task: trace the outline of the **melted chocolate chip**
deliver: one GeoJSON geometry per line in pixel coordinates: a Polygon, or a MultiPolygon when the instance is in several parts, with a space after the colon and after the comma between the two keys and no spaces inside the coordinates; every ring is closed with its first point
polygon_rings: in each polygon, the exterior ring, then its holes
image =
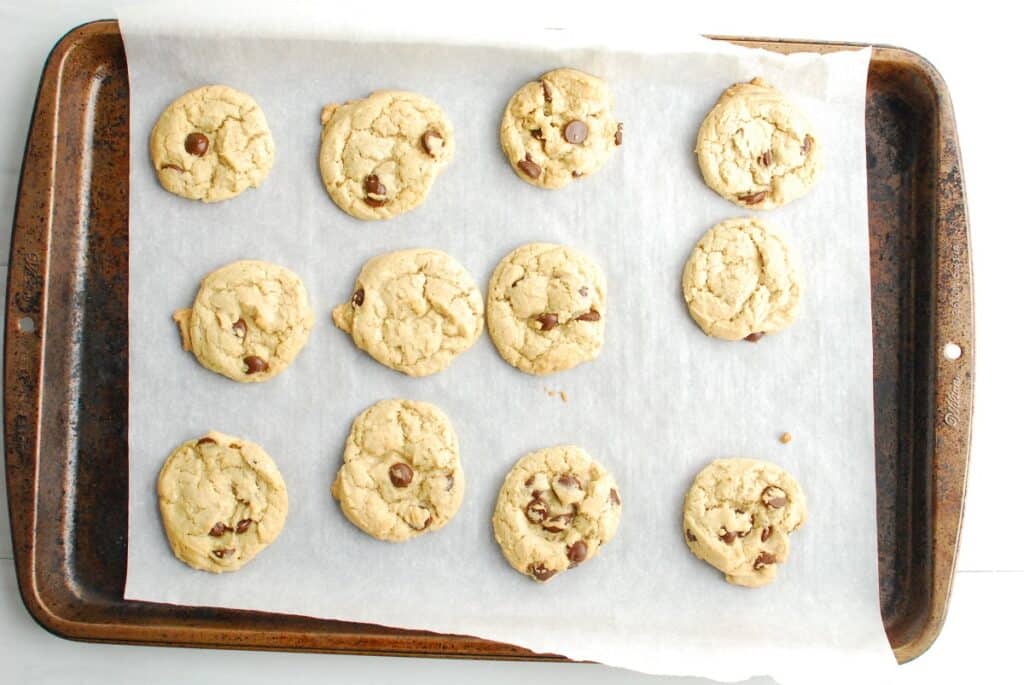
{"type": "Polygon", "coordinates": [[[570,474],[563,474],[557,479],[557,483],[563,487],[580,489],[581,485],[578,479],[574,476],[570,474]]]}
{"type": "Polygon", "coordinates": [[[410,485],[413,478],[413,471],[411,467],[402,462],[398,462],[389,467],[389,477],[392,484],[398,488],[404,488],[410,485]]]}
{"type": "Polygon", "coordinates": [[[530,132],[532,137],[538,140],[543,140],[543,133],[541,129],[532,129],[530,132]]]}
{"type": "Polygon", "coordinates": [[[576,317],[576,320],[580,321],[593,322],[599,321],[601,317],[600,313],[595,310],[590,311],[576,317]]]}
{"type": "Polygon", "coordinates": [[[755,332],[745,336],[744,340],[754,343],[758,342],[766,334],[763,332],[755,332]]]}
{"type": "Polygon", "coordinates": [[[545,581],[554,576],[557,572],[557,570],[550,570],[542,563],[531,563],[527,569],[530,574],[539,581],[545,581]]]}
{"type": "Polygon", "coordinates": [[[767,191],[759,191],[759,192],[743,195],[737,197],[738,200],[747,204],[748,205],[752,205],[757,204],[764,200],[767,195],[767,191]]]}
{"type": "Polygon", "coordinates": [[[566,124],[563,130],[563,137],[569,144],[581,144],[586,140],[589,134],[589,128],[585,122],[577,119],[574,119],[566,124]]]}
{"type": "Polygon", "coordinates": [[[786,493],[780,488],[773,486],[768,486],[763,491],[761,495],[761,501],[767,506],[776,509],[780,509],[786,506],[788,499],[786,493]]]}
{"type": "Polygon", "coordinates": [[[721,540],[727,544],[731,544],[737,538],[736,533],[730,531],[726,531],[725,533],[719,536],[721,540]]]}
{"type": "Polygon", "coordinates": [[[235,334],[240,337],[244,338],[247,332],[247,325],[245,321],[240,318],[232,325],[232,329],[235,334]]]}
{"type": "Polygon", "coordinates": [[[621,146],[623,139],[623,123],[618,123],[616,131],[614,135],[614,142],[616,146],[621,146]]]}
{"type": "Polygon", "coordinates": [[[535,481],[535,474],[529,477],[525,482],[525,486],[528,487],[532,485],[535,481]]]}
{"type": "Polygon", "coordinates": [[[363,288],[359,288],[352,296],[351,301],[354,306],[361,306],[364,301],[365,293],[363,288]]]}
{"type": "Polygon", "coordinates": [[[253,522],[250,518],[245,518],[240,520],[239,520],[235,527],[235,533],[240,534],[246,532],[253,522]]]}
{"type": "Polygon", "coordinates": [[[208,149],[209,145],[209,140],[203,133],[194,132],[187,135],[184,144],[186,152],[191,155],[200,157],[204,156],[208,149]]]}
{"type": "Polygon", "coordinates": [[[765,566],[776,563],[776,558],[774,554],[762,551],[755,560],[753,566],[754,570],[762,570],[765,566]]]}
{"type": "Polygon", "coordinates": [[[233,548],[214,549],[212,552],[218,559],[222,559],[226,556],[234,555],[235,549],[233,548]]]}
{"type": "Polygon", "coordinates": [[[773,529],[772,525],[762,529],[761,536],[761,541],[764,542],[772,535],[773,529]]]}
{"type": "Polygon", "coordinates": [[[429,155],[436,158],[439,154],[444,144],[443,136],[435,130],[429,128],[421,137],[421,145],[424,151],[429,155]]]}
{"type": "Polygon", "coordinates": [[[451,491],[453,487],[454,483],[454,479],[453,474],[449,473],[446,477],[446,486],[445,491],[451,491]]]}
{"type": "Polygon", "coordinates": [[[609,495],[610,499],[615,505],[621,505],[621,500],[617,491],[615,488],[611,488],[609,495]]]}
{"type": "Polygon", "coordinates": [[[578,292],[581,297],[587,297],[589,292],[589,291],[588,287],[584,285],[584,286],[579,287],[578,292]]]}
{"type": "Polygon", "coordinates": [[[548,511],[547,507],[543,501],[535,497],[526,505],[525,512],[528,521],[534,524],[539,524],[546,520],[548,511]]]}
{"type": "Polygon", "coordinates": [[[267,370],[268,366],[267,362],[258,356],[247,356],[243,358],[243,363],[247,366],[246,375],[263,372],[267,370]]]}
{"type": "Polygon", "coordinates": [[[232,531],[232,528],[228,526],[222,522],[218,522],[209,530],[209,535],[213,537],[221,537],[225,532],[232,531]]]}
{"type": "Polygon", "coordinates": [[[532,160],[528,153],[526,158],[519,161],[517,165],[520,170],[529,177],[535,179],[539,177],[542,171],[541,167],[532,160]]]}
{"type": "Polygon", "coordinates": [[[578,540],[570,546],[567,546],[567,557],[574,566],[586,560],[588,550],[587,545],[584,540],[578,540]]]}
{"type": "Polygon", "coordinates": [[[542,87],[543,97],[545,102],[551,102],[552,98],[550,90],[548,85],[545,81],[541,80],[540,82],[542,87]]]}
{"type": "Polygon", "coordinates": [[[364,179],[363,186],[363,190],[367,195],[363,198],[365,203],[372,207],[380,207],[388,202],[386,197],[387,191],[385,184],[381,183],[377,175],[371,174],[364,179]]]}
{"type": "Polygon", "coordinates": [[[767,151],[761,154],[758,158],[759,163],[763,166],[767,167],[771,165],[773,161],[773,154],[771,150],[767,150],[767,151]]]}
{"type": "Polygon", "coordinates": [[[197,446],[205,444],[216,444],[216,441],[212,438],[208,437],[204,437],[197,440],[197,446]]]}
{"type": "Polygon", "coordinates": [[[698,539],[694,536],[690,529],[686,529],[685,532],[686,537],[690,542],[694,542],[698,539]]]}
{"type": "Polygon", "coordinates": [[[543,331],[549,331],[553,328],[558,325],[558,314],[546,313],[548,314],[541,314],[536,318],[540,323],[540,329],[543,331]]]}

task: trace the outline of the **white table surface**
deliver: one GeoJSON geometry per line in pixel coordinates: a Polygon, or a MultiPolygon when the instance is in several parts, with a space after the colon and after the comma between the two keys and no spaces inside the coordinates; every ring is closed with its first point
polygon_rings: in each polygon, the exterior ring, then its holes
{"type": "MultiPolygon", "coordinates": [[[[1024,466],[1018,428],[1019,385],[1024,378],[1024,357],[1017,350],[1022,331],[1019,296],[1010,280],[1020,272],[1024,232],[1015,202],[1024,192],[1016,173],[1024,146],[1017,119],[1024,108],[1019,82],[1024,61],[1014,52],[1020,39],[1019,23],[995,2],[959,3],[955,11],[937,6],[869,0],[848,4],[848,11],[820,0],[712,3],[706,8],[665,9],[671,3],[535,3],[518,1],[504,6],[542,18],[545,25],[584,26],[591,22],[641,23],[650,18],[680,26],[680,32],[857,41],[911,48],[931,60],[943,75],[953,95],[969,196],[977,320],[977,376],[970,483],[958,568],[947,623],[935,645],[919,659],[898,669],[896,683],[1013,682],[1021,678],[1016,664],[1020,617],[1024,615],[1024,545],[1016,528],[1022,517],[1010,507],[1024,484],[1024,466]]],[[[36,625],[19,600],[8,524],[0,521],[0,681],[29,683],[208,682],[243,676],[247,682],[315,682],[325,680],[360,683],[415,681],[419,685],[458,682],[518,683],[527,682],[603,683],[710,682],[697,679],[652,678],[600,666],[237,652],[82,644],[56,638],[36,625]]],[[[0,275],[6,283],[9,236],[24,146],[39,77],[49,49],[67,30],[86,21],[114,16],[109,0],[4,2],[0,2],[0,171],[0,275]]],[[[454,4],[437,12],[438,19],[451,22],[475,9],[454,4]]],[[[0,477],[0,519],[7,516],[5,484],[0,477]]],[[[358,12],[383,5],[350,4],[358,12]]]]}

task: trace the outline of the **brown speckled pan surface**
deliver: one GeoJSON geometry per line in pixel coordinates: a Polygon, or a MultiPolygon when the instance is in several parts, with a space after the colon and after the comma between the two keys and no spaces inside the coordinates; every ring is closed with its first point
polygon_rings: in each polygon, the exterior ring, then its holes
{"type": "MultiPolygon", "coordinates": [[[[181,607],[123,600],[127,525],[128,107],[128,76],[117,22],[103,20],[74,29],[55,46],[43,73],[22,171],[10,258],[4,357],[6,474],[19,586],[28,611],[48,630],[71,639],[115,642],[453,657],[558,659],[477,638],[395,630],[377,626],[244,611],[181,607]]],[[[893,650],[902,663],[920,654],[935,640],[944,620],[958,544],[970,440],[974,359],[973,300],[968,226],[958,143],[949,95],[937,71],[921,57],[899,48],[875,47],[867,84],[866,117],[872,275],[878,534],[881,611],[893,650]],[[941,350],[950,341],[963,349],[958,360],[946,360],[941,350]]],[[[731,39],[779,51],[829,51],[850,46],[790,41],[731,39]]]]}

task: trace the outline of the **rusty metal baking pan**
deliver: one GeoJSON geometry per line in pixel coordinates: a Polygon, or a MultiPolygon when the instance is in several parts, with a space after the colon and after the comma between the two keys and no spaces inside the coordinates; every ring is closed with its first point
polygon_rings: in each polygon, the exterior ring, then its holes
{"type": "MultiPolygon", "coordinates": [[[[18,581],[27,609],[44,628],[70,639],[112,642],[480,658],[559,659],[487,640],[258,612],[175,606],[123,600],[128,514],[128,331],[129,93],[125,54],[116,21],[99,21],[72,30],[53,48],[42,76],[23,165],[10,257],[4,361],[6,475],[18,581]]],[[[921,57],[900,48],[876,47],[870,64],[866,96],[868,187],[871,240],[878,535],[881,613],[894,653],[902,663],[922,653],[935,639],[944,621],[958,544],[970,440],[974,357],[973,307],[968,226],[957,136],[948,92],[937,71],[921,57]]],[[[854,47],[841,44],[731,38],[737,43],[779,51],[828,51],[854,47]]]]}

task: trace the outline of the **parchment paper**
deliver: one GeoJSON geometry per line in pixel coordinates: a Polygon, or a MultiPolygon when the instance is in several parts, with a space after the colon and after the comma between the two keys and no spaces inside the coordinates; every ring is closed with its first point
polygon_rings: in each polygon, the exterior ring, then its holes
{"type": "Polygon", "coordinates": [[[431,43],[429,29],[387,36],[331,16],[279,17],[229,29],[176,8],[129,8],[120,14],[131,80],[130,527],[125,598],[169,603],[263,610],[472,635],[652,673],[706,675],[729,680],[767,672],[785,682],[887,668],[894,662],[880,622],[877,579],[869,273],[863,102],[869,51],[788,58],[677,36],[663,42],[629,34],[595,40],[566,31],[461,36],[431,43]],[[331,324],[330,309],[347,298],[362,263],[380,252],[419,246],[443,249],[462,261],[484,291],[492,268],[514,246],[537,240],[567,243],[595,256],[608,276],[607,342],[597,361],[551,377],[529,377],[501,361],[486,335],[442,374],[410,379],[374,362],[331,324]],[[824,151],[825,171],[808,197],[761,215],[787,233],[806,266],[804,317],[788,330],[751,345],[707,339],[685,312],[679,284],[684,261],[700,235],[721,219],[747,214],[704,187],[692,152],[699,123],[726,86],[760,75],[786,92],[815,122],[824,151]],[[400,544],[377,542],[348,523],[328,493],[352,419],[371,403],[392,396],[434,401],[453,419],[468,483],[464,505],[446,529],[400,544]],[[238,573],[216,576],[192,570],[174,558],[163,536],[155,490],[156,475],[172,447],[211,428],[256,440],[273,456],[288,484],[291,506],[286,527],[274,544],[238,573]],[[444,107],[456,127],[457,155],[420,208],[388,222],[363,223],[337,210],[322,187],[317,167],[320,107],[384,87],[425,93],[444,107]],[[504,474],[527,451],[564,442],[582,445],[616,475],[624,503],[620,532],[596,559],[542,586],[508,568],[492,536],[489,517],[504,474]],[[307,284],[318,319],[308,345],[286,372],[265,384],[241,385],[211,373],[182,350],[170,313],[190,304],[205,273],[242,257],[269,260],[294,269],[307,284]],[[686,549],[680,523],[683,496],[696,472],[714,457],[744,455],[776,461],[795,475],[806,491],[811,512],[774,584],[759,591],[733,587],[686,549]],[[267,115],[277,146],[277,161],[263,187],[211,206],[183,200],[161,190],[151,166],[146,139],[159,113],[182,92],[207,83],[226,83],[254,95],[267,115]],[[598,174],[554,193],[533,188],[516,178],[499,148],[497,128],[506,100],[526,81],[563,64],[600,75],[612,85],[625,143],[598,174]],[[783,430],[794,435],[789,446],[777,441],[783,430]]]}

